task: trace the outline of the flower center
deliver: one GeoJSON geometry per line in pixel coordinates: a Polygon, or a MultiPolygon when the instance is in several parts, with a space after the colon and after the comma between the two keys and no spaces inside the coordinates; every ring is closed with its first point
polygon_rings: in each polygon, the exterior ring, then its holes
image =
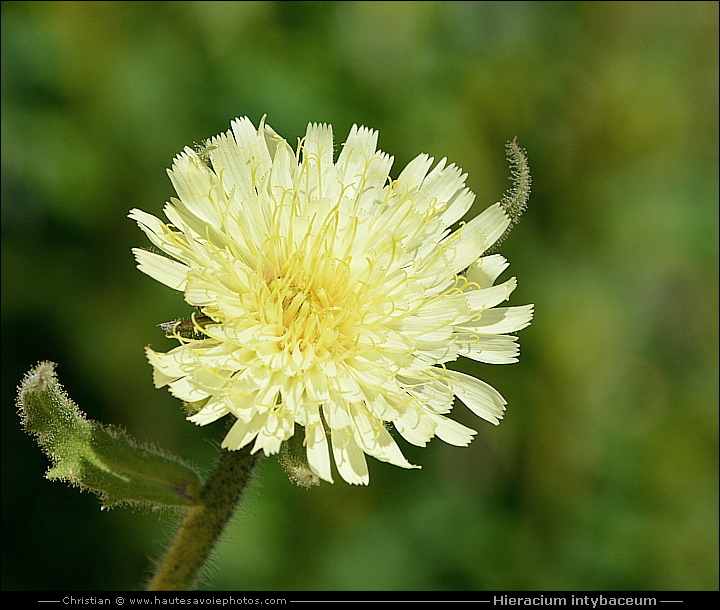
{"type": "Polygon", "coordinates": [[[315,286],[293,281],[288,277],[272,278],[267,284],[276,307],[275,321],[280,327],[282,335],[279,346],[282,350],[306,352],[311,351],[318,355],[340,355],[348,350],[356,338],[359,315],[354,308],[340,305],[337,293],[322,286],[315,286]]]}

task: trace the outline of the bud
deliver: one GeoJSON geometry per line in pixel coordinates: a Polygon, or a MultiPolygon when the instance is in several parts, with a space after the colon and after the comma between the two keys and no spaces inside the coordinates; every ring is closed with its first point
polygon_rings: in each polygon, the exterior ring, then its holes
{"type": "Polygon", "coordinates": [[[306,449],[303,444],[299,431],[300,427],[296,425],[294,434],[286,441],[282,443],[279,460],[291,481],[299,486],[308,488],[320,484],[320,477],[308,465],[306,449]]]}
{"type": "Polygon", "coordinates": [[[500,203],[506,213],[510,219],[510,223],[498,240],[486,251],[486,255],[496,252],[498,247],[508,235],[512,229],[519,221],[522,214],[527,207],[531,188],[531,176],[526,153],[518,144],[516,138],[506,144],[507,158],[511,167],[511,179],[513,183],[512,187],[503,197],[500,203]]]}

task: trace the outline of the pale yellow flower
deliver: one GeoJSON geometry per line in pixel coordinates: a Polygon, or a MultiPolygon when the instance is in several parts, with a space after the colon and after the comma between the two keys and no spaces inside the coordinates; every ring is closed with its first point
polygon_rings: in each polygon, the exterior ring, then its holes
{"type": "Polygon", "coordinates": [[[257,130],[247,117],[233,121],[231,131],[213,137],[200,152],[187,148],[176,157],[169,175],[178,195],[163,209],[171,225],[136,208],[130,213],[155,246],[171,258],[141,249],[134,250],[141,271],[183,294],[205,317],[195,320],[196,335],[175,333],[181,344],[166,354],[147,349],[156,387],[168,386],[173,396],[201,406],[188,419],[202,426],[230,414],[236,419],[222,446],[234,450],[254,442],[252,450],[274,455],[293,434],[303,434],[309,467],[318,477],[332,482],[330,452],[342,478],[355,485],[369,482],[365,454],[411,469],[389,431],[390,425],[411,444],[424,446],[434,435],[453,445],[466,446],[476,432],[448,418],[456,396],[479,417],[497,425],[506,402],[494,388],[473,377],[444,367],[459,356],[494,364],[517,362],[517,337],[508,335],[530,324],[533,306],[497,307],[516,288],[515,278],[493,285],[508,264],[501,255],[481,256],[506,230],[510,221],[500,204],[495,204],[452,233],[449,228],[469,210],[474,199],[459,168],[420,154],[393,181],[388,177],[393,158],[377,150],[377,132],[354,125],[335,162],[332,128],[311,123],[296,152],[263,121],[257,130]]]}

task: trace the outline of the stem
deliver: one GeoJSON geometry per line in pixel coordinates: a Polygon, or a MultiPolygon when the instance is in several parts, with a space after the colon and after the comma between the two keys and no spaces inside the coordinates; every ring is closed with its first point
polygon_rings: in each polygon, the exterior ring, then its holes
{"type": "Polygon", "coordinates": [[[250,481],[254,468],[258,461],[260,455],[250,453],[251,444],[237,451],[222,450],[208,479],[201,492],[201,505],[188,509],[176,535],[148,586],[148,591],[168,590],[172,591],[189,590],[227,524],[250,481]]]}

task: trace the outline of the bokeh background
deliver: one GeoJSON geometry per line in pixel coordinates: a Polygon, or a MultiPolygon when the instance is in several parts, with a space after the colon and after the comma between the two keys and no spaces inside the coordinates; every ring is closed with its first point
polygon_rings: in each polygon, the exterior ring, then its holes
{"type": "Polygon", "coordinates": [[[14,406],[15,388],[25,371],[42,359],[56,361],[61,382],[90,418],[121,425],[140,440],[155,442],[208,470],[225,425],[198,428],[184,421],[179,402],[153,387],[143,347],[170,348],[156,324],[188,314],[182,297],[136,271],[130,249],[150,244],[125,214],[134,206],[158,215],[173,190],[164,170],[183,147],[225,130],[236,115],[267,121],[292,143],[311,121],[332,123],[341,143],[354,122],[380,130],[380,148],[395,155],[394,175],[421,151],[463,166],[477,198],[474,214],[500,198],[509,185],[503,144],[516,135],[528,152],[534,181],[530,208],[502,248],[520,282],[510,304],[536,303],[535,323],[521,333],[522,361],[514,366],[459,365],[499,388],[509,402],[506,419],[498,428],[482,423],[459,405],[456,418],[480,431],[470,449],[450,447],[437,440],[422,450],[403,444],[407,457],[424,469],[410,472],[372,460],[369,488],[338,483],[304,491],[289,482],[274,458],[264,460],[258,483],[223,540],[203,588],[233,590],[704,590],[718,588],[717,467],[718,393],[718,4],[714,2],[2,2],[2,587],[7,590],[118,590],[140,588],[174,523],[173,514],[121,509],[101,513],[96,497],[42,478],[48,462],[30,437],[21,432],[14,406]]]}

